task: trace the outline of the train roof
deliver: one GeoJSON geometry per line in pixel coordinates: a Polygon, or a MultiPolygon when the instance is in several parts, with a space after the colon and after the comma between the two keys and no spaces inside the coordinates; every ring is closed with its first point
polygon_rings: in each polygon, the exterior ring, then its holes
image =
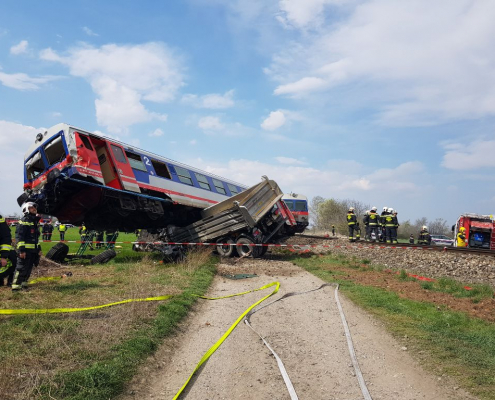
{"type": "Polygon", "coordinates": [[[43,141],[62,131],[66,134],[70,132],[71,130],[100,138],[122,145],[126,150],[140,153],[140,154],[149,156],[160,161],[165,161],[175,165],[183,167],[192,171],[207,175],[238,186],[245,189],[248,187],[245,185],[230,179],[202,170],[169,158],[138,148],[139,147],[129,145],[114,138],[92,132],[64,123],[59,123],[37,134],[35,138],[34,142],[26,153],[24,158],[25,160],[33,154],[43,141]]]}
{"type": "Polygon", "coordinates": [[[308,201],[307,200],[307,197],[303,195],[295,193],[287,193],[283,195],[283,199],[304,200],[308,201]]]}

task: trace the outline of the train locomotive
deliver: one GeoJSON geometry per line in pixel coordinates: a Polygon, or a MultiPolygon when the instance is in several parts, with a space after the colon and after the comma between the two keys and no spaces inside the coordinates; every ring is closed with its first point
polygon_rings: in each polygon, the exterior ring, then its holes
{"type": "Polygon", "coordinates": [[[284,194],[282,199],[292,213],[297,224],[295,227],[295,232],[302,233],[307,228],[309,224],[309,220],[308,201],[306,196],[299,194],[294,193],[284,194]]]}
{"type": "Polygon", "coordinates": [[[168,225],[185,226],[199,219],[201,210],[246,190],[246,186],[146,151],[141,150],[115,140],[65,124],[58,124],[37,135],[34,143],[25,155],[24,182],[24,192],[18,199],[19,206],[27,200],[37,202],[39,213],[56,216],[60,222],[78,225],[84,223],[94,229],[115,229],[129,231],[140,228],[162,228],[168,225]]]}

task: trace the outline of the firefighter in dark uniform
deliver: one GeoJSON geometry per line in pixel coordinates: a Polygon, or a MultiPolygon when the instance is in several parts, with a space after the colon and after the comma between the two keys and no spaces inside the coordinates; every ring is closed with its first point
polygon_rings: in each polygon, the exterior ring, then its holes
{"type": "Polygon", "coordinates": [[[12,285],[13,278],[16,265],[16,254],[12,246],[12,242],[11,231],[4,218],[0,214],[0,286],[4,286],[4,279],[7,278],[7,285],[10,286],[12,285]]]}
{"type": "Polygon", "coordinates": [[[355,227],[357,222],[357,218],[354,212],[354,207],[350,207],[348,212],[347,215],[347,221],[349,229],[349,239],[351,242],[355,242],[356,238],[355,233],[355,227]]]}
{"type": "Polygon", "coordinates": [[[105,244],[104,241],[104,231],[97,231],[96,236],[96,249],[98,249],[103,248],[105,244]]]}
{"type": "Polygon", "coordinates": [[[379,222],[380,226],[379,233],[380,231],[380,240],[381,242],[385,242],[386,240],[386,234],[385,223],[385,219],[388,214],[388,209],[387,207],[383,207],[383,210],[380,216],[379,222]]]}
{"type": "Polygon", "coordinates": [[[360,222],[356,222],[355,226],[356,240],[359,241],[361,236],[360,222]]]}
{"type": "Polygon", "coordinates": [[[397,210],[390,209],[390,212],[393,216],[395,225],[392,230],[392,235],[391,240],[392,238],[392,243],[398,243],[398,230],[399,226],[397,214],[398,214],[397,210]]]}
{"type": "Polygon", "coordinates": [[[418,239],[418,244],[425,245],[430,245],[431,243],[431,237],[428,231],[428,230],[427,226],[423,226],[420,232],[418,239]]]}
{"type": "Polygon", "coordinates": [[[396,219],[393,214],[393,210],[392,208],[388,208],[387,213],[388,214],[384,216],[382,222],[382,226],[383,224],[385,228],[385,232],[386,242],[389,243],[393,243],[394,232],[396,229],[396,219]]]}
{"type": "Polygon", "coordinates": [[[24,216],[19,222],[16,232],[17,245],[18,253],[17,264],[14,275],[12,286],[12,291],[18,291],[22,289],[27,289],[28,283],[33,267],[38,265],[41,254],[41,248],[38,243],[39,237],[39,232],[38,227],[40,218],[37,215],[37,208],[35,203],[31,202],[23,203],[22,210],[24,216]]]}
{"type": "Polygon", "coordinates": [[[379,238],[380,218],[380,217],[377,213],[377,207],[372,207],[369,213],[368,218],[369,233],[369,237],[371,240],[373,242],[379,238]]]}
{"type": "Polygon", "coordinates": [[[369,219],[370,211],[366,211],[364,216],[363,219],[363,223],[365,227],[365,241],[369,241],[370,237],[369,224],[369,219]]]}

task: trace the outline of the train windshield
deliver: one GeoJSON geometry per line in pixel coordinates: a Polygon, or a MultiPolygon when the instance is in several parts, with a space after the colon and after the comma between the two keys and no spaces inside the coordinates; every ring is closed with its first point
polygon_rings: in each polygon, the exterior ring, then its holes
{"type": "Polygon", "coordinates": [[[294,204],[295,203],[291,200],[284,200],[284,202],[287,206],[290,211],[295,211],[294,204]]]}
{"type": "Polygon", "coordinates": [[[308,211],[307,204],[307,202],[302,200],[296,200],[295,203],[295,211],[308,211]]]}
{"type": "Polygon", "coordinates": [[[27,179],[31,180],[34,179],[44,172],[45,168],[44,162],[43,162],[40,151],[38,151],[31,157],[25,163],[27,179]]]}
{"type": "Polygon", "coordinates": [[[44,146],[45,155],[50,166],[51,166],[62,161],[66,158],[66,154],[61,135],[56,137],[44,146]]]}

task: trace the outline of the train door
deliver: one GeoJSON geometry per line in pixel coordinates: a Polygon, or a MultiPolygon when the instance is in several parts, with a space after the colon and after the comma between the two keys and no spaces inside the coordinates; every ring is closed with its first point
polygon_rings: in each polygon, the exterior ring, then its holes
{"type": "Polygon", "coordinates": [[[91,142],[97,155],[103,178],[105,185],[113,188],[122,190],[123,188],[121,183],[116,174],[117,171],[115,167],[112,159],[108,152],[107,147],[105,141],[92,137],[91,138],[91,142]]]}
{"type": "Polygon", "coordinates": [[[122,187],[126,190],[132,191],[140,193],[141,191],[136,181],[135,176],[129,163],[126,155],[124,150],[119,144],[109,143],[109,153],[113,163],[116,168],[117,175],[120,181],[122,187]]]}

